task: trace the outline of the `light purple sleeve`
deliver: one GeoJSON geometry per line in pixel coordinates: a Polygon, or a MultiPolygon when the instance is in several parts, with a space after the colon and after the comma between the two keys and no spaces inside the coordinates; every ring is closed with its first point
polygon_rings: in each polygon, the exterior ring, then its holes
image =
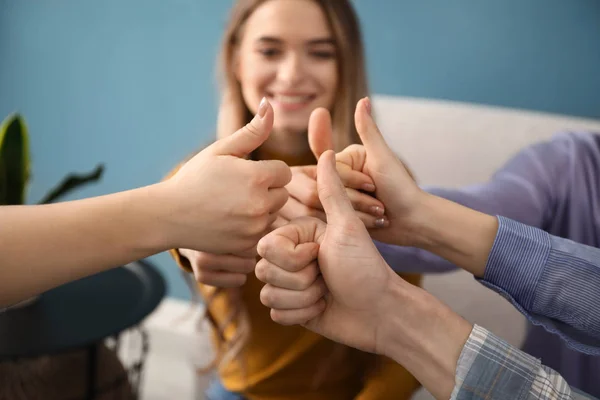
{"type": "MultiPolygon", "coordinates": [[[[575,151],[572,145],[572,138],[568,135],[563,134],[555,136],[552,140],[527,147],[507,162],[488,182],[457,189],[451,189],[424,187],[428,192],[490,215],[500,215],[531,226],[543,229],[551,216],[555,205],[566,189],[566,184],[560,176],[575,151]]],[[[377,247],[386,261],[396,272],[419,273],[437,273],[450,271],[456,268],[453,264],[429,252],[415,248],[403,247],[376,242],[377,247]]]]}

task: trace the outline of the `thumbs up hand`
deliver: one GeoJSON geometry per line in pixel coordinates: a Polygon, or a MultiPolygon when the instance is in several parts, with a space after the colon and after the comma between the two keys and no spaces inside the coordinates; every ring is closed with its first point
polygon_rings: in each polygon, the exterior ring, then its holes
{"type": "MultiPolygon", "coordinates": [[[[421,190],[415,182],[413,177],[403,163],[389,147],[371,116],[371,103],[366,97],[358,102],[355,113],[355,125],[363,145],[351,145],[336,155],[336,168],[346,187],[346,191],[357,213],[370,231],[372,238],[383,242],[405,246],[426,246],[423,230],[433,222],[427,218],[429,204],[432,196],[421,190]],[[362,212],[365,202],[377,200],[382,213],[381,219],[376,219],[362,212]],[[368,195],[347,187],[354,187],[361,182],[372,182],[374,197],[367,200],[363,198],[368,195]]],[[[310,186],[307,182],[300,188],[299,180],[294,177],[287,187],[291,198],[300,198],[300,194],[305,193],[304,197],[310,199],[308,195],[310,186]]],[[[313,201],[313,208],[319,208],[320,202],[318,198],[313,201]]],[[[326,143],[326,140],[313,138],[312,143],[326,143]]],[[[325,129],[313,129],[309,135],[321,132],[325,129]]],[[[320,219],[325,220],[321,215],[314,215],[320,219]]],[[[289,201],[282,211],[288,207],[289,201]]]]}
{"type": "Polygon", "coordinates": [[[428,199],[432,197],[418,187],[413,178],[402,162],[389,147],[374,121],[371,115],[371,104],[369,99],[365,98],[358,102],[355,112],[355,124],[363,145],[354,152],[355,168],[371,178],[376,186],[375,197],[386,205],[386,215],[390,223],[382,229],[372,230],[371,235],[375,239],[383,242],[406,246],[412,246],[422,239],[417,233],[422,225],[431,221],[426,221],[425,213],[421,212],[427,205],[428,199]]]}
{"type": "MultiPolygon", "coordinates": [[[[338,155],[336,166],[341,179],[346,189],[347,194],[358,216],[368,228],[382,228],[388,225],[383,203],[369,194],[376,190],[371,178],[356,168],[362,168],[353,157],[357,146],[353,145],[338,155]]],[[[317,165],[308,165],[306,166],[292,167],[292,180],[286,187],[290,194],[290,198],[279,214],[287,221],[304,216],[312,216],[325,221],[325,215],[317,191],[317,165]]],[[[318,108],[312,112],[309,122],[308,137],[310,147],[317,160],[325,151],[333,149],[333,135],[330,114],[326,109],[318,108]]]]}
{"type": "Polygon", "coordinates": [[[319,158],[317,176],[319,197],[326,215],[327,223],[315,218],[308,217],[297,219],[265,236],[258,244],[258,252],[263,259],[257,264],[255,272],[258,279],[266,283],[261,293],[261,300],[265,306],[270,307],[272,320],[282,324],[301,324],[318,333],[339,342],[370,352],[377,352],[377,328],[383,315],[379,315],[373,310],[384,309],[377,306],[391,281],[399,279],[384,261],[374,245],[366,228],[355,212],[336,170],[335,154],[331,151],[327,151],[319,158]]]}
{"type": "Polygon", "coordinates": [[[156,199],[170,209],[168,214],[171,218],[167,225],[171,227],[168,233],[172,238],[173,248],[185,248],[217,254],[239,254],[254,247],[267,229],[275,221],[277,212],[288,201],[288,193],[285,187],[291,179],[291,173],[289,167],[281,161],[252,161],[244,159],[268,138],[273,126],[273,109],[267,101],[263,98],[257,114],[251,122],[229,137],[219,140],[192,158],[171,178],[163,183],[170,190],[165,190],[164,198],[156,199]]]}

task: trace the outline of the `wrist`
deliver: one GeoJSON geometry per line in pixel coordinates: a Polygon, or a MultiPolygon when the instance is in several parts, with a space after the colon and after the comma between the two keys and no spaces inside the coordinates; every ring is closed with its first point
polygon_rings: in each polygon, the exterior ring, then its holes
{"type": "Polygon", "coordinates": [[[139,240],[138,245],[143,248],[156,253],[170,250],[177,247],[177,241],[174,234],[174,226],[172,219],[175,212],[174,208],[176,205],[170,195],[173,189],[169,187],[168,181],[162,182],[139,188],[132,191],[134,199],[132,200],[134,213],[139,214],[139,226],[141,227],[138,237],[139,240]]]}
{"type": "Polygon", "coordinates": [[[390,282],[389,289],[386,293],[384,304],[387,304],[381,318],[382,323],[377,339],[377,351],[393,359],[406,368],[437,398],[448,398],[454,386],[457,361],[472,329],[472,325],[424,290],[409,284],[396,275],[390,282]]]}
{"type": "Polygon", "coordinates": [[[435,228],[435,216],[431,214],[437,212],[436,203],[438,198],[422,190],[420,198],[415,203],[414,208],[408,213],[408,218],[401,224],[402,232],[393,235],[401,238],[401,243],[395,243],[399,245],[420,248],[427,248],[432,246],[432,232],[435,228]]]}
{"type": "Polygon", "coordinates": [[[488,257],[495,239],[498,228],[498,222],[496,217],[473,210],[451,201],[430,194],[426,194],[415,212],[411,231],[412,237],[411,246],[426,250],[444,258],[458,266],[479,277],[483,276],[488,257]]]}

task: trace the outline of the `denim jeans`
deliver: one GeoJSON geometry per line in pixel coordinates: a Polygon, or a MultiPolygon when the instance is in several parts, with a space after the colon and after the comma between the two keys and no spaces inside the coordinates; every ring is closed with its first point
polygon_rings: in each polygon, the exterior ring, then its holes
{"type": "Polygon", "coordinates": [[[205,400],[244,400],[244,397],[241,395],[230,391],[224,387],[219,379],[217,377],[211,381],[208,388],[205,392],[205,400]]]}

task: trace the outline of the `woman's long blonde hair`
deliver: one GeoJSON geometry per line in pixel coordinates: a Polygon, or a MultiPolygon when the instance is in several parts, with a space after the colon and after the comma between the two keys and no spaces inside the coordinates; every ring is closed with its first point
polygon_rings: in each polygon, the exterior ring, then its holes
{"type": "MultiPolygon", "coordinates": [[[[331,111],[334,136],[334,146],[336,151],[340,151],[351,144],[361,143],[354,125],[354,113],[357,102],[368,94],[364,49],[358,18],[349,0],[310,0],[318,4],[322,9],[331,29],[336,49],[339,81],[334,105],[331,111]]],[[[225,31],[217,66],[221,97],[217,126],[217,137],[222,138],[231,134],[246,124],[253,118],[243,98],[240,84],[235,73],[237,53],[245,22],[258,6],[270,0],[237,0],[232,8],[229,21],[225,31]]],[[[247,314],[239,289],[217,289],[206,300],[206,317],[213,326],[217,343],[217,358],[209,368],[226,363],[237,357],[247,340],[250,328],[247,314]],[[210,310],[210,304],[214,296],[225,291],[232,308],[232,313],[219,324],[210,310]],[[229,339],[224,335],[231,322],[235,322],[237,326],[235,335],[229,339]]]]}
{"type": "MultiPolygon", "coordinates": [[[[340,151],[351,144],[360,143],[354,125],[354,112],[357,102],[368,94],[364,50],[358,18],[349,0],[309,0],[318,4],[322,9],[331,29],[336,48],[339,82],[335,102],[331,111],[334,134],[335,151],[340,151]]],[[[245,22],[257,7],[270,0],[238,0],[232,8],[229,21],[223,39],[217,67],[221,96],[221,100],[217,125],[217,137],[221,138],[229,135],[238,130],[252,119],[252,115],[244,101],[240,85],[235,73],[235,66],[237,62],[237,53],[245,22]]]]}

